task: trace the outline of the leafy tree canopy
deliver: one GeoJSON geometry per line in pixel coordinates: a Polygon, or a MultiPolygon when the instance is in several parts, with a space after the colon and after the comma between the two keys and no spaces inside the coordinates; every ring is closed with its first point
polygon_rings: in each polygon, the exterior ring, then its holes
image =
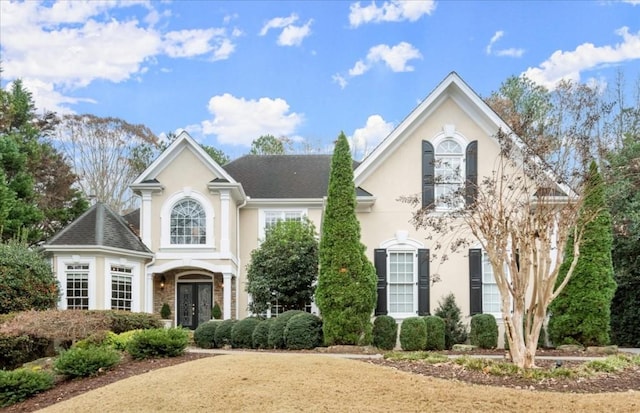
{"type": "Polygon", "coordinates": [[[285,143],[284,145],[283,139],[279,139],[271,135],[263,135],[256,139],[252,142],[251,147],[249,154],[254,155],[282,155],[286,153],[285,143]]]}
{"type": "Polygon", "coordinates": [[[247,273],[247,292],[252,295],[251,311],[258,314],[267,310],[269,306],[277,303],[282,306],[284,311],[291,310],[304,310],[306,305],[311,302],[318,271],[318,244],[314,225],[306,218],[301,221],[280,221],[271,227],[267,229],[265,239],[258,249],[253,251],[247,273]]]}
{"type": "Polygon", "coordinates": [[[48,113],[37,116],[30,91],[24,88],[20,80],[15,80],[9,90],[0,90],[0,231],[3,239],[18,238],[33,244],[40,242],[49,237],[62,228],[89,207],[86,200],[74,186],[77,178],[71,169],[65,157],[51,144],[49,137],[58,120],[54,114],[48,113]]]}

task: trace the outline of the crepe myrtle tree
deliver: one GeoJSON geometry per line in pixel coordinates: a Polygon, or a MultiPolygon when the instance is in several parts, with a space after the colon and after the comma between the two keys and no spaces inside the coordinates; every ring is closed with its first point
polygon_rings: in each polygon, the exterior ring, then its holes
{"type": "MultiPolygon", "coordinates": [[[[415,211],[411,222],[417,227],[425,229],[434,243],[435,260],[445,261],[450,253],[459,252],[474,245],[480,245],[489,258],[501,297],[501,309],[512,362],[522,368],[534,367],[538,338],[550,304],[572,278],[583,239],[585,227],[598,212],[582,207],[584,195],[581,191],[575,191],[564,182],[583,182],[584,172],[581,162],[575,162],[575,145],[580,143],[568,139],[555,142],[555,146],[549,150],[550,157],[543,161],[533,149],[516,136],[499,130],[495,137],[500,147],[491,172],[475,183],[468,179],[460,188],[415,211]],[[556,283],[570,235],[574,241],[570,255],[573,259],[560,283],[556,283]]],[[[401,197],[401,201],[422,205],[420,195],[401,197]]]]}

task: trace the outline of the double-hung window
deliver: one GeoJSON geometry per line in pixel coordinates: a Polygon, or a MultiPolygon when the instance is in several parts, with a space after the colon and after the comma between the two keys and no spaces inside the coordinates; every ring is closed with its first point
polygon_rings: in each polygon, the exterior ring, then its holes
{"type": "Polygon", "coordinates": [[[89,309],[89,264],[68,264],[65,271],[66,279],[66,309],[78,309],[85,310],[89,309]]]}
{"type": "Polygon", "coordinates": [[[482,295],[483,313],[490,313],[500,315],[501,313],[501,298],[499,290],[495,280],[493,268],[486,252],[483,251],[482,258],[482,295]]]}
{"type": "Polygon", "coordinates": [[[445,139],[437,145],[435,152],[435,163],[434,167],[435,179],[435,200],[438,208],[455,208],[464,205],[464,199],[462,195],[462,190],[464,183],[464,153],[461,145],[455,139],[445,139]]]}
{"type": "Polygon", "coordinates": [[[111,309],[116,310],[120,310],[131,311],[132,305],[132,268],[115,265],[111,265],[111,309]]]}
{"type": "Polygon", "coordinates": [[[396,314],[416,314],[417,291],[416,272],[416,255],[415,251],[389,251],[388,260],[388,279],[389,313],[396,314]]]}

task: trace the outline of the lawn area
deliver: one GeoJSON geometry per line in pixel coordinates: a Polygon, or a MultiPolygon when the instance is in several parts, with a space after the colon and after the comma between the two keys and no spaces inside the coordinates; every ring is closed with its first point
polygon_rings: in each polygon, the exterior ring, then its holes
{"type": "Polygon", "coordinates": [[[582,412],[589,411],[635,412],[640,410],[640,392],[585,394],[551,393],[473,385],[421,376],[358,361],[318,355],[256,353],[209,357],[157,370],[120,381],[46,408],[43,412],[177,412],[219,411],[304,412],[408,412],[415,411],[428,412],[487,411],[491,412],[538,411],[582,412]]]}

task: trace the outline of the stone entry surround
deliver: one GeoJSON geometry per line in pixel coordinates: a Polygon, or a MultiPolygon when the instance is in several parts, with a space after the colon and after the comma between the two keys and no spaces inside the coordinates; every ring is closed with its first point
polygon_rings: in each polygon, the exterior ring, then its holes
{"type": "MultiPolygon", "coordinates": [[[[168,303],[171,310],[171,317],[175,322],[176,288],[176,280],[177,274],[185,273],[185,269],[176,269],[160,274],[158,273],[153,275],[153,305],[152,312],[159,315],[162,305],[168,303]],[[165,278],[165,285],[163,290],[161,287],[161,279],[163,274],[165,278]]],[[[213,304],[218,303],[223,313],[223,319],[233,318],[237,318],[236,309],[236,277],[232,276],[225,277],[220,272],[213,274],[213,304]],[[225,297],[224,284],[225,278],[229,278],[230,287],[227,294],[230,296],[228,301],[230,305],[225,307],[225,297]]]]}

